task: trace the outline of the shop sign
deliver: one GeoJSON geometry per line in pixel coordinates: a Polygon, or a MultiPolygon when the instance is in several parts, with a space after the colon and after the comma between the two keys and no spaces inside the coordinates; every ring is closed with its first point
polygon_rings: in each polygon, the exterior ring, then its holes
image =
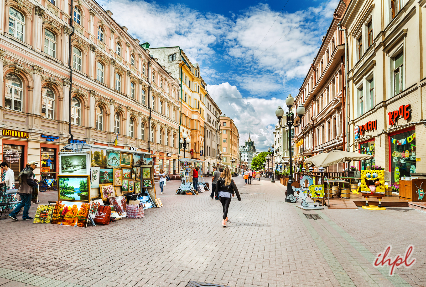
{"type": "Polygon", "coordinates": [[[43,135],[42,133],[41,137],[45,139],[47,140],[45,141],[52,142],[56,140],[59,140],[59,137],[57,136],[43,135]]]}
{"type": "Polygon", "coordinates": [[[137,148],[133,147],[129,147],[129,150],[132,151],[137,151],[137,148]]]}
{"type": "Polygon", "coordinates": [[[367,131],[372,131],[377,130],[377,120],[374,121],[370,121],[363,125],[356,127],[355,128],[355,139],[358,139],[360,135],[361,136],[367,131]]]}
{"type": "Polygon", "coordinates": [[[2,131],[2,135],[4,136],[8,136],[22,138],[29,138],[29,134],[26,132],[18,131],[7,129],[3,129],[2,131]]]}
{"type": "Polygon", "coordinates": [[[72,144],[76,144],[81,143],[79,144],[84,144],[87,142],[84,140],[70,140],[71,145],[72,144]]]}
{"type": "Polygon", "coordinates": [[[411,105],[409,104],[407,105],[401,105],[398,110],[391,112],[388,113],[389,119],[389,124],[390,126],[395,125],[397,120],[399,117],[403,117],[406,121],[407,120],[411,117],[411,105]]]}

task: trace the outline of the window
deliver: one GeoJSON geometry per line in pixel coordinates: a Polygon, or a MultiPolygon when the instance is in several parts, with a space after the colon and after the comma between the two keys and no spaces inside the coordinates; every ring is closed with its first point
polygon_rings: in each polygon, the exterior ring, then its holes
{"type": "Polygon", "coordinates": [[[155,83],[155,73],[153,70],[152,75],[152,82],[155,83]]]}
{"type": "Polygon", "coordinates": [[[357,51],[358,61],[362,56],[362,34],[357,40],[357,51]]]}
{"type": "Polygon", "coordinates": [[[145,127],[143,122],[141,125],[141,139],[144,140],[145,140],[145,127]]]}
{"type": "Polygon", "coordinates": [[[363,94],[363,88],[361,85],[360,89],[359,87],[357,91],[358,97],[358,116],[359,116],[363,115],[364,111],[364,107],[363,94]]]}
{"type": "Polygon", "coordinates": [[[146,105],[145,90],[142,89],[141,93],[142,99],[142,104],[145,105],[146,105]]]}
{"type": "Polygon", "coordinates": [[[374,78],[369,79],[371,80],[367,80],[368,84],[369,94],[369,104],[368,102],[369,108],[370,110],[374,108],[374,78]]]}
{"type": "Polygon", "coordinates": [[[166,141],[165,145],[168,146],[169,144],[169,137],[167,133],[165,136],[166,141]]]}
{"type": "Polygon", "coordinates": [[[393,65],[393,85],[394,91],[393,95],[396,95],[403,91],[403,53],[400,53],[400,54],[392,59],[393,65]]]}
{"type": "Polygon", "coordinates": [[[154,129],[152,126],[151,131],[150,141],[153,142],[154,142],[154,129]]]}
{"type": "Polygon", "coordinates": [[[74,22],[75,22],[80,25],[81,25],[81,13],[78,7],[75,7],[74,10],[74,22]]]}
{"type": "Polygon", "coordinates": [[[175,53],[171,55],[170,54],[168,58],[169,62],[172,62],[176,60],[177,54],[175,53]]]}
{"type": "Polygon", "coordinates": [[[102,83],[104,83],[104,65],[102,63],[98,62],[97,63],[97,80],[102,83]]]}
{"type": "Polygon", "coordinates": [[[102,27],[100,25],[98,28],[98,36],[97,36],[99,41],[104,42],[104,32],[102,27]]]}
{"type": "Polygon", "coordinates": [[[56,57],[56,37],[53,33],[46,29],[45,30],[45,37],[44,48],[44,52],[53,57],[56,57]]]}
{"type": "Polygon", "coordinates": [[[372,21],[370,21],[367,25],[368,41],[368,47],[370,47],[373,43],[373,34],[372,21]]]}
{"type": "Polygon", "coordinates": [[[164,132],[160,131],[159,136],[159,144],[162,145],[162,139],[163,133],[164,132]]]}
{"type": "Polygon", "coordinates": [[[54,119],[55,98],[55,96],[52,90],[48,88],[44,88],[42,92],[43,92],[42,99],[42,116],[48,119],[54,119]]]}
{"type": "Polygon", "coordinates": [[[129,127],[129,137],[133,138],[134,136],[134,119],[132,118],[130,118],[129,127]]]}
{"type": "Polygon", "coordinates": [[[133,82],[131,82],[131,98],[134,99],[135,99],[135,83],[133,82]]]}
{"type": "Polygon", "coordinates": [[[152,107],[151,107],[154,111],[155,109],[155,98],[156,97],[152,96],[152,107]]]}
{"type": "Polygon", "coordinates": [[[223,147],[223,151],[225,154],[226,150],[226,147],[223,147]]]}
{"type": "Polygon", "coordinates": [[[5,106],[6,108],[11,110],[18,111],[22,111],[23,86],[22,81],[16,75],[12,74],[8,74],[6,77],[6,85],[5,106]]]}
{"type": "Polygon", "coordinates": [[[76,98],[74,97],[72,100],[71,114],[72,124],[76,125],[80,125],[81,123],[81,106],[80,101],[76,98]]]}
{"type": "Polygon", "coordinates": [[[116,134],[120,134],[120,116],[119,114],[115,114],[114,121],[114,133],[116,134]]]}
{"type": "Polygon", "coordinates": [[[78,48],[74,47],[73,48],[73,68],[78,71],[81,71],[82,69],[82,53],[78,48]]]}
{"type": "Polygon", "coordinates": [[[227,160],[227,158],[225,157],[223,157],[223,161],[226,162],[227,160]]]}
{"type": "Polygon", "coordinates": [[[162,89],[163,85],[163,81],[160,77],[159,82],[160,80],[160,86],[162,89]]]}
{"type": "Polygon", "coordinates": [[[121,75],[117,73],[116,74],[116,82],[115,87],[116,91],[121,92],[121,75]]]}
{"type": "Polygon", "coordinates": [[[135,62],[135,58],[133,54],[132,54],[130,58],[131,65],[134,66],[135,62]]]}
{"type": "Polygon", "coordinates": [[[223,139],[223,143],[226,143],[227,141],[227,139],[223,139]]]}
{"type": "Polygon", "coordinates": [[[226,134],[226,130],[223,130],[223,134],[226,134]]]}
{"type": "Polygon", "coordinates": [[[226,122],[223,122],[223,126],[225,127],[226,126],[226,122]]]}
{"type": "Polygon", "coordinates": [[[392,19],[398,14],[402,7],[402,1],[404,0],[391,0],[391,7],[392,19]]]}
{"type": "Polygon", "coordinates": [[[13,36],[21,41],[24,41],[24,37],[25,19],[22,13],[13,8],[9,8],[9,34],[13,35],[13,36]]]}
{"type": "Polygon", "coordinates": [[[96,129],[100,130],[101,132],[103,129],[103,118],[104,120],[103,113],[103,109],[98,106],[97,108],[96,106],[96,112],[95,110],[96,116],[96,129]]]}
{"type": "Polygon", "coordinates": [[[162,115],[163,111],[163,103],[161,100],[159,103],[159,111],[162,115]]]}
{"type": "Polygon", "coordinates": [[[120,56],[121,56],[121,49],[122,51],[120,43],[117,43],[116,49],[116,53],[120,56]]]}

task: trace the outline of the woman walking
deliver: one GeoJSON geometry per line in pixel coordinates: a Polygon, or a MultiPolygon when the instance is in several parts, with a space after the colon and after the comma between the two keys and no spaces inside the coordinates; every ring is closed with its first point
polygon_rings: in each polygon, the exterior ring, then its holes
{"type": "Polygon", "coordinates": [[[161,168],[160,172],[159,177],[160,175],[160,180],[159,185],[160,183],[161,194],[163,194],[164,185],[166,181],[166,176],[163,170],[161,168]]]}
{"type": "Polygon", "coordinates": [[[221,176],[217,182],[216,186],[216,190],[215,192],[223,206],[223,216],[222,227],[226,227],[227,222],[230,222],[228,218],[228,211],[231,200],[231,196],[237,195],[238,200],[241,201],[241,198],[237,187],[231,176],[231,172],[230,172],[229,168],[225,168],[221,176]]]}

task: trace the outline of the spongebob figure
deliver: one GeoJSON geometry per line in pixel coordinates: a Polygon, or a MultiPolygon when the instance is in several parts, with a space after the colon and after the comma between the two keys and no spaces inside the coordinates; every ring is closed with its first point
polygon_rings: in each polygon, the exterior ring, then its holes
{"type": "Polygon", "coordinates": [[[368,193],[385,193],[385,185],[384,174],[384,170],[365,170],[361,171],[361,192],[368,193]]]}
{"type": "Polygon", "coordinates": [[[309,188],[310,192],[310,196],[312,199],[317,198],[323,198],[324,196],[324,186],[322,185],[310,185],[309,188]]]}

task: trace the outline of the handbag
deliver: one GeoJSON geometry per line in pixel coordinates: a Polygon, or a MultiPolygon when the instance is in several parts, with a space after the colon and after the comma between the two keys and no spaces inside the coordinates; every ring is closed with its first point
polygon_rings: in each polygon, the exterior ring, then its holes
{"type": "Polygon", "coordinates": [[[96,224],[108,225],[110,223],[111,211],[111,207],[101,205],[103,206],[99,206],[94,220],[96,224]]]}

